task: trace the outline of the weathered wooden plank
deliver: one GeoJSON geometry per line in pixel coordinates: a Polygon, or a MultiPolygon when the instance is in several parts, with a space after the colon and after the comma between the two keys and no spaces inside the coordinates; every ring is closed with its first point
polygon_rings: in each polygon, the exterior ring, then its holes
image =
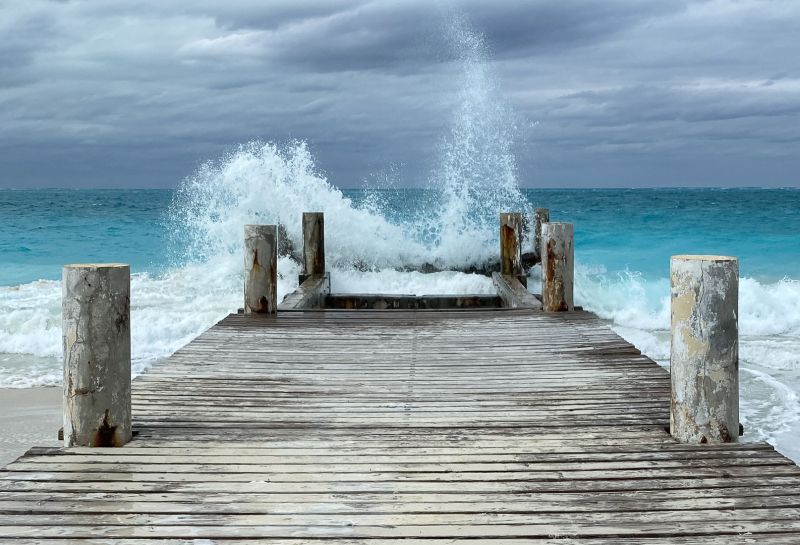
{"type": "Polygon", "coordinates": [[[518,277],[512,275],[495,272],[492,275],[493,284],[499,297],[502,301],[504,308],[542,310],[542,302],[532,294],[520,281],[518,277]]]}
{"type": "MultiPolygon", "coordinates": [[[[581,537],[579,541],[569,536],[555,534],[547,537],[502,538],[451,538],[446,541],[446,545],[574,545],[578,543],[585,545],[665,545],[665,537],[616,536],[609,538],[593,538],[581,537]]],[[[716,535],[670,536],[668,543],[679,545],[758,545],[766,543],[770,545],[797,545],[796,536],[791,534],[771,533],[752,533],[748,532],[735,535],[716,535]]],[[[72,538],[68,539],[48,538],[47,545],[62,545],[76,543],[91,545],[105,545],[121,543],[129,545],[150,545],[154,542],[150,539],[124,538],[72,538]]],[[[279,538],[259,537],[257,542],[269,545],[320,545],[320,540],[316,538],[279,538]]],[[[337,537],[332,543],[339,545],[397,545],[397,539],[369,538],[361,538],[353,539],[337,537]]],[[[402,545],[442,545],[442,540],[435,538],[404,538],[402,545]]],[[[0,538],[0,545],[28,545],[42,543],[38,540],[23,538],[0,538]]],[[[158,543],[162,545],[198,545],[198,540],[194,539],[169,538],[165,539],[159,538],[158,543]]],[[[228,545],[252,545],[252,539],[215,538],[214,543],[228,545]]]]}
{"type": "Polygon", "coordinates": [[[790,460],[774,457],[741,457],[737,458],[717,458],[605,461],[536,461],[439,463],[418,461],[413,463],[361,462],[299,464],[290,462],[267,464],[252,463],[242,464],[234,458],[223,463],[186,463],[112,462],[94,461],[88,462],[50,461],[45,468],[39,463],[20,461],[6,465],[5,472],[36,472],[44,469],[49,472],[67,472],[100,471],[106,474],[122,472],[183,474],[181,473],[216,473],[220,474],[255,473],[291,474],[310,473],[317,475],[328,473],[348,473],[363,474],[365,470],[371,473],[442,473],[453,474],[479,472],[538,472],[609,471],[603,475],[612,475],[613,470],[630,470],[683,468],[795,466],[790,460]]]}
{"type": "MultiPolygon", "coordinates": [[[[510,482],[603,480],[608,479],[719,478],[758,476],[764,478],[772,476],[800,476],[800,472],[794,465],[781,465],[751,466],[737,465],[714,467],[692,467],[679,465],[678,467],[661,467],[636,469],[577,469],[529,471],[461,471],[439,472],[410,471],[406,472],[372,471],[358,471],[342,473],[323,472],[313,473],[280,473],[262,472],[220,473],[216,471],[187,473],[174,472],[170,473],[137,471],[110,472],[102,475],[105,481],[144,482],[237,482],[268,481],[272,483],[357,483],[410,481],[450,483],[495,481],[510,482]]],[[[16,471],[0,474],[0,481],[74,481],[87,482],[96,478],[97,473],[76,471],[16,471]]]]}
{"type": "Polygon", "coordinates": [[[631,512],[682,511],[720,509],[800,509],[800,495],[779,496],[771,495],[741,498],[700,498],[657,500],[647,500],[643,498],[596,500],[589,503],[574,499],[547,499],[543,501],[516,500],[510,496],[494,502],[482,497],[473,503],[457,501],[411,502],[404,498],[400,501],[382,502],[376,499],[367,500],[331,498],[320,501],[291,502],[277,499],[253,498],[248,502],[238,501],[216,502],[187,499],[180,501],[149,501],[141,499],[129,503],[110,498],[92,502],[80,498],[76,501],[41,500],[11,501],[0,499],[0,516],[21,514],[86,515],[104,514],[199,515],[297,515],[301,514],[356,515],[394,514],[413,515],[421,513],[432,514],[523,514],[528,515],[562,513],[604,513],[631,512]]]}
{"type": "MultiPolygon", "coordinates": [[[[329,513],[301,513],[260,515],[227,513],[223,515],[206,514],[140,513],[94,514],[91,521],[98,526],[162,526],[185,525],[200,527],[294,526],[303,527],[376,527],[395,528],[405,526],[506,526],[529,527],[539,525],[574,524],[574,513],[552,512],[520,513],[504,512],[482,513],[414,513],[372,514],[358,513],[347,515],[346,520],[329,513]]],[[[787,529],[800,530],[800,509],[792,507],[776,507],[769,509],[701,509],[650,511],[623,511],[614,513],[614,522],[620,526],[641,524],[645,527],[655,524],[673,524],[673,532],[682,525],[694,522],[707,522],[711,527],[722,521],[759,523],[765,521],[784,524],[787,529]]],[[[0,536],[4,533],[3,526],[12,518],[19,526],[66,527],[86,524],[86,518],[83,514],[55,513],[0,515],[0,536]]],[[[589,526],[598,526],[611,523],[607,512],[581,512],[581,522],[589,526]]],[[[592,528],[588,527],[579,533],[592,534],[592,528]]]]}
{"type": "Polygon", "coordinates": [[[733,460],[745,457],[787,460],[770,448],[757,448],[745,445],[740,449],[713,449],[695,450],[665,449],[665,445],[645,445],[642,449],[602,448],[583,449],[579,448],[542,449],[535,452],[520,448],[515,453],[503,448],[487,449],[476,449],[467,447],[428,449],[419,452],[388,449],[383,451],[371,449],[359,449],[355,452],[345,449],[338,450],[268,449],[243,449],[211,447],[187,449],[138,448],[112,452],[86,452],[73,449],[50,452],[33,451],[20,458],[18,462],[33,463],[71,462],[82,463],[179,463],[184,464],[209,463],[267,464],[277,462],[285,462],[290,456],[292,464],[338,463],[342,464],[419,463],[464,463],[487,462],[504,463],[509,462],[616,461],[707,459],[733,460]]]}
{"type": "MultiPolygon", "coordinates": [[[[479,294],[436,295],[368,294],[344,294],[338,293],[329,295],[325,301],[325,308],[330,309],[354,310],[401,309],[405,310],[414,309],[428,310],[443,309],[499,308],[500,300],[495,296],[479,294]]],[[[364,332],[368,334],[366,327],[364,332]]],[[[363,342],[364,338],[358,340],[363,342]]]]}
{"type": "Polygon", "coordinates": [[[41,502],[80,501],[71,505],[78,510],[84,504],[107,504],[148,502],[225,504],[230,503],[265,503],[269,504],[310,503],[319,504],[320,508],[333,507],[326,504],[392,504],[413,511],[418,503],[443,504],[439,509],[446,509],[448,505],[458,507],[464,504],[493,505],[492,509],[506,508],[516,511],[518,501],[545,505],[549,502],[571,505],[574,509],[603,510],[592,508],[603,503],[613,505],[636,501],[643,510],[649,502],[669,502],[698,499],[729,501],[781,498],[787,501],[800,495],[800,489],[784,486],[761,486],[753,485],[710,488],[661,489],[593,491],[592,501],[587,502],[585,493],[578,488],[564,491],[509,492],[457,493],[376,492],[339,494],[312,492],[260,493],[212,493],[202,496],[179,491],[168,490],[160,492],[106,492],[82,493],[63,491],[40,492],[36,491],[12,491],[0,492],[0,501],[19,502],[41,502]]]}
{"type": "Polygon", "coordinates": [[[278,312],[317,309],[324,308],[325,298],[330,292],[330,277],[328,272],[323,274],[316,274],[307,276],[296,290],[286,296],[278,305],[278,312]]]}
{"type": "MultiPolygon", "coordinates": [[[[142,517],[142,523],[135,525],[85,525],[67,525],[53,524],[46,521],[42,524],[6,526],[0,525],[0,537],[75,538],[151,538],[191,536],[197,539],[243,538],[256,539],[271,537],[330,539],[349,538],[417,538],[484,537],[569,538],[608,536],[656,536],[669,542],[672,536],[711,535],[737,536],[747,532],[790,533],[800,532],[800,520],[736,520],[736,513],[721,511],[703,511],[704,519],[700,521],[675,522],[667,518],[654,516],[655,522],[625,518],[616,523],[610,520],[577,522],[574,516],[549,522],[521,524],[468,524],[461,524],[445,519],[438,524],[418,525],[401,525],[389,524],[378,526],[355,525],[345,517],[330,518],[330,523],[323,525],[310,525],[302,519],[295,524],[284,524],[292,519],[288,517],[275,517],[277,524],[257,524],[236,526],[229,524],[215,526],[194,524],[191,518],[187,524],[159,525],[147,524],[147,517],[142,517]]],[[[184,516],[173,516],[178,519],[184,516]]]]}
{"type": "Polygon", "coordinates": [[[152,493],[181,492],[196,494],[238,494],[333,493],[337,494],[394,493],[427,493],[450,495],[496,493],[531,494],[543,492],[582,491],[587,494],[587,502],[593,493],[599,491],[640,491],[702,488],[709,489],[740,487],[780,487],[797,488],[800,484],[800,476],[767,475],[762,477],[752,475],[743,477],[732,476],[696,478],[628,479],[605,480],[601,479],[575,481],[569,480],[533,481],[469,481],[465,482],[427,481],[350,482],[290,483],[259,481],[202,482],[114,481],[99,480],[82,482],[53,480],[48,481],[18,480],[0,480],[0,492],[64,492],[95,493],[148,492],[152,493]]]}

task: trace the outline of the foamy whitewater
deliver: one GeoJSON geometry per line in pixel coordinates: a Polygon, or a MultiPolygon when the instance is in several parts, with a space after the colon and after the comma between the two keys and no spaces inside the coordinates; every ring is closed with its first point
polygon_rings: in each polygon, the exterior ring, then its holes
{"type": "MultiPolygon", "coordinates": [[[[664,366],[669,360],[669,254],[716,253],[741,257],[740,305],[742,418],[748,440],[768,440],[796,460],[800,460],[800,241],[800,190],[520,190],[512,148],[517,124],[512,112],[503,104],[486,61],[486,43],[457,20],[447,35],[453,63],[461,72],[450,130],[442,136],[438,164],[432,167],[427,189],[341,190],[328,182],[305,143],[250,142],[201,167],[175,191],[66,191],[62,190],[0,191],[0,371],[0,387],[22,388],[61,383],[61,265],[71,262],[120,261],[132,264],[132,348],[135,375],[165,357],[242,304],[242,231],[246,223],[281,223],[290,241],[299,249],[302,211],[324,211],[326,224],[326,255],[335,292],[434,293],[493,293],[489,278],[452,272],[429,274],[399,272],[394,268],[428,263],[454,269],[484,262],[498,253],[497,213],[501,211],[530,211],[535,206],[550,207],[553,218],[576,223],[576,302],[607,320],[614,330],[664,366]]],[[[279,299],[296,287],[299,265],[288,255],[279,258],[279,299]]],[[[536,289],[538,271],[534,270],[530,285],[536,289]]]]}

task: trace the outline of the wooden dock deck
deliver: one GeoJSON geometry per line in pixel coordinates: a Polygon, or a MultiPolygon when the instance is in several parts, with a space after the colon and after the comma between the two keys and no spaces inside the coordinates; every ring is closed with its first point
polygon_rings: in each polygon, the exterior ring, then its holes
{"type": "Polygon", "coordinates": [[[231,315],[133,382],[134,439],[125,448],[34,449],[0,472],[0,543],[109,541],[211,544],[255,541],[294,545],[555,544],[800,544],[800,468],[765,444],[680,445],[669,434],[670,375],[586,312],[546,313],[524,310],[418,311],[324,311],[280,313],[277,317],[231,315]]]}

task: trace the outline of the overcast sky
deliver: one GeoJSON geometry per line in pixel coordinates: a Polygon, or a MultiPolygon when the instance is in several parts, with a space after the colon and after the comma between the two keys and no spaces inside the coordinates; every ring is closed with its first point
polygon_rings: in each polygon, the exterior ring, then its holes
{"type": "Polygon", "coordinates": [[[515,148],[521,185],[545,187],[711,185],[800,186],[800,0],[755,1],[583,0],[462,2],[321,0],[66,1],[0,0],[0,187],[68,186],[172,187],[201,164],[248,140],[306,139],[320,167],[336,185],[349,188],[390,170],[402,185],[420,185],[435,167],[442,139],[448,132],[459,90],[459,63],[446,39],[449,21],[457,12],[485,37],[497,96],[516,112],[522,129],[515,148]]]}

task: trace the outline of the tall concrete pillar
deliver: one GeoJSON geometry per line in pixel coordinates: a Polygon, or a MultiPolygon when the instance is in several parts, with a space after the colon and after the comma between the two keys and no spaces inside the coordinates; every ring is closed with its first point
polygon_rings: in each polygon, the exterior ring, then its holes
{"type": "Polygon", "coordinates": [[[519,277],[523,275],[521,244],[522,228],[522,215],[518,213],[500,213],[500,271],[502,275],[508,275],[519,277]]]}
{"type": "Polygon", "coordinates": [[[245,248],[244,265],[245,269],[244,290],[244,313],[275,314],[277,310],[277,256],[278,244],[277,227],[273,225],[245,225],[244,232],[244,244],[245,248]]]}
{"type": "Polygon", "coordinates": [[[63,267],[62,296],[64,373],[63,420],[64,446],[104,447],[121,446],[131,440],[131,351],[130,328],[130,270],[127,264],[74,264],[63,267]]]}
{"type": "Polygon", "coordinates": [[[549,209],[545,208],[535,208],[533,215],[533,232],[532,241],[533,245],[532,250],[536,262],[541,264],[541,239],[542,223],[549,223],[550,219],[549,209]]]}
{"type": "Polygon", "coordinates": [[[671,356],[670,360],[672,393],[670,427],[672,436],[683,443],[719,443],[736,442],[739,434],[738,345],[738,286],[739,270],[737,257],[694,255],[680,255],[671,257],[671,356]]]}
{"type": "Polygon", "coordinates": [[[325,257],[324,234],[324,215],[320,212],[304,212],[302,218],[302,225],[304,244],[303,252],[304,258],[304,267],[303,274],[306,276],[325,274],[325,257]]]}
{"type": "Polygon", "coordinates": [[[543,310],[551,312],[574,310],[573,291],[574,267],[574,231],[573,224],[567,223],[543,223],[541,240],[542,286],[542,296],[543,310]]]}

